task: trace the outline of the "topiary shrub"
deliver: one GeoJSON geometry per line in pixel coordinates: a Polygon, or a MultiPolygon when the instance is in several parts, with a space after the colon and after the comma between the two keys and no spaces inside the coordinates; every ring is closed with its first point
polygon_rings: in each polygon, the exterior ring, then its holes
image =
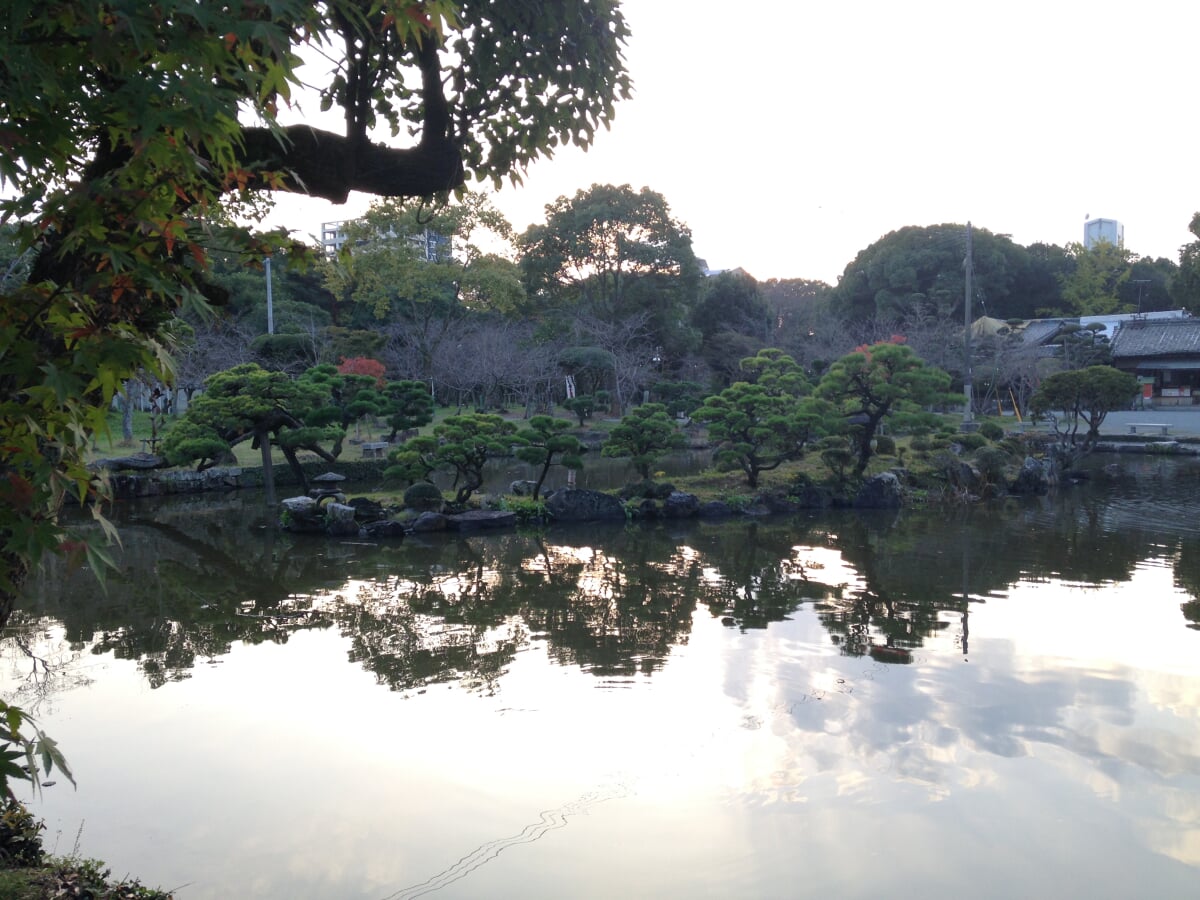
{"type": "Polygon", "coordinates": [[[977,432],[964,434],[957,438],[957,442],[967,451],[975,451],[987,445],[989,439],[981,434],[977,432]]]}
{"type": "Polygon", "coordinates": [[[422,511],[440,511],[443,507],[445,502],[441,491],[437,486],[429,482],[419,481],[407,488],[403,498],[405,507],[422,511]]]}
{"type": "Polygon", "coordinates": [[[990,441],[995,442],[1001,441],[1005,435],[1004,429],[997,423],[990,421],[981,422],[978,432],[990,441]]]}
{"type": "Polygon", "coordinates": [[[893,437],[886,435],[878,435],[875,440],[875,450],[878,455],[896,456],[896,444],[893,437]]]}
{"type": "Polygon", "coordinates": [[[1006,483],[1006,471],[1011,458],[1004,450],[994,446],[984,446],[975,452],[973,458],[977,469],[986,483],[994,485],[1006,483]]]}

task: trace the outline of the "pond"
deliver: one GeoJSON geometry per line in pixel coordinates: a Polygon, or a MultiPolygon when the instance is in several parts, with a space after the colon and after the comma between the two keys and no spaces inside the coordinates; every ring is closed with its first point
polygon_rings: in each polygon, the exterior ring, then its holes
{"type": "Polygon", "coordinates": [[[60,778],[32,806],[48,822],[47,845],[58,853],[77,851],[188,898],[830,897],[1196,896],[1200,864],[1200,470],[1196,461],[1120,457],[1119,468],[1050,498],[966,508],[558,530],[479,536],[434,536],[390,546],[305,540],[275,532],[255,495],[131,505],[118,511],[125,547],[104,591],[86,572],[47,571],[3,642],[5,696],[33,709],[75,766],[77,790],[60,778]]]}

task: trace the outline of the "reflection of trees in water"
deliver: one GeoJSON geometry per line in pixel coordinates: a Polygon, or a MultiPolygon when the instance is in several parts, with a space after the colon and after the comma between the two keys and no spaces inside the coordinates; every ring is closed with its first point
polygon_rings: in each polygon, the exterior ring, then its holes
{"type": "Polygon", "coordinates": [[[36,717],[42,704],[57,693],[90,684],[92,680],[79,665],[81,652],[57,634],[60,630],[58,623],[49,617],[27,620],[21,630],[9,629],[3,645],[5,695],[8,700],[36,717]]]}
{"type": "Polygon", "coordinates": [[[699,599],[726,624],[744,629],[763,628],[786,617],[803,603],[841,596],[846,589],[845,584],[826,584],[821,580],[822,568],[799,543],[806,539],[812,541],[811,522],[797,519],[790,521],[753,522],[743,528],[729,528],[723,525],[708,532],[699,545],[702,549],[706,571],[699,599]]]}
{"type": "Polygon", "coordinates": [[[904,660],[904,653],[889,656],[882,648],[909,651],[920,647],[927,638],[957,624],[960,649],[966,654],[971,605],[1003,592],[1021,579],[1054,578],[1090,584],[1128,580],[1137,564],[1160,545],[1150,536],[1130,530],[1114,530],[1105,521],[1102,506],[1083,494],[1068,493],[1049,504],[963,507],[932,515],[906,514],[886,517],[848,516],[838,522],[831,542],[861,574],[866,587],[820,609],[821,620],[849,654],[875,653],[882,659],[904,660]]]}
{"type": "Polygon", "coordinates": [[[217,506],[211,503],[164,506],[153,522],[126,517],[121,523],[122,547],[113,549],[118,569],[107,574],[102,588],[89,570],[69,569],[54,559],[28,587],[22,611],[62,620],[67,638],[77,650],[89,645],[93,653],[113,652],[117,658],[137,660],[153,687],[186,677],[196,662],[228,653],[234,641],[283,643],[294,627],[319,625],[307,614],[301,623],[288,584],[325,576],[324,560],[309,549],[264,527],[262,511],[236,503],[217,506]]]}
{"type": "Polygon", "coordinates": [[[1189,628],[1200,630],[1200,541],[1194,539],[1181,542],[1174,568],[1175,584],[1191,595],[1191,599],[1181,605],[1181,611],[1189,628]]]}
{"type": "Polygon", "coordinates": [[[350,660],[372,671],[380,683],[402,691],[451,680],[488,690],[522,649],[542,640],[551,659],[611,678],[652,673],[688,635],[697,602],[731,627],[761,629],[809,603],[843,653],[901,660],[931,636],[955,627],[965,654],[970,608],[1022,578],[1053,577],[1082,582],[1125,580],[1142,558],[1178,553],[1177,581],[1194,592],[1200,582],[1197,543],[1164,537],[1145,528],[1115,526],[1111,510],[1082,492],[1051,503],[878,515],[840,513],[753,522],[679,523],[642,527],[592,527],[544,534],[445,535],[383,547],[277,534],[255,504],[171,505],[122,523],[124,548],[103,592],[89,573],[52,566],[29,590],[23,632],[34,633],[48,617],[62,621],[71,652],[92,651],[137,660],[153,686],[187,677],[197,662],[227,654],[235,643],[285,642],[296,630],[335,627],[351,641],[350,660]]]}
{"type": "Polygon", "coordinates": [[[1082,490],[1041,502],[891,513],[828,513],[809,521],[805,532],[793,520],[783,529],[775,522],[748,526],[746,534],[713,550],[722,579],[709,587],[706,605],[733,626],[760,627],[785,617],[809,601],[836,644],[848,655],[872,654],[885,661],[903,661],[931,636],[953,628],[962,653],[967,653],[971,605],[1005,592],[1020,579],[1054,578],[1083,583],[1127,581],[1141,560],[1166,555],[1179,538],[1155,532],[1142,520],[1118,521],[1102,495],[1082,490]],[[807,557],[820,547],[835,548],[858,576],[841,585],[806,566],[807,557]]]}
{"type": "Polygon", "coordinates": [[[361,588],[355,602],[338,603],[331,615],[353,642],[352,656],[393,688],[408,689],[439,681],[462,680],[481,687],[490,687],[519,650],[534,639],[545,640],[549,657],[564,665],[575,665],[599,675],[612,676],[654,671],[686,636],[694,603],[689,587],[693,565],[672,541],[644,532],[629,535],[617,530],[599,548],[576,541],[523,535],[467,538],[440,545],[438,558],[410,561],[394,577],[361,588]]]}

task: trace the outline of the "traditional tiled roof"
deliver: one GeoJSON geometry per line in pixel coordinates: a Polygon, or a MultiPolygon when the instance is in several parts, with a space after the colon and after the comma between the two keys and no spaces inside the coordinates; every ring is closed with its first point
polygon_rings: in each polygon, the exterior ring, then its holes
{"type": "Polygon", "coordinates": [[[1200,357],[1200,318],[1135,321],[1121,324],[1111,344],[1113,359],[1190,355],[1200,357]]]}
{"type": "Polygon", "coordinates": [[[1071,320],[1061,319],[1041,319],[1029,321],[1020,333],[1023,343],[1030,345],[1039,345],[1048,343],[1058,336],[1066,323],[1071,320]]]}
{"type": "Polygon", "coordinates": [[[1026,346],[1040,346],[1053,341],[1059,334],[1065,325],[1076,321],[1069,319],[1038,319],[1013,322],[987,317],[980,317],[973,322],[971,328],[973,336],[979,338],[998,336],[1013,336],[1026,346]]]}

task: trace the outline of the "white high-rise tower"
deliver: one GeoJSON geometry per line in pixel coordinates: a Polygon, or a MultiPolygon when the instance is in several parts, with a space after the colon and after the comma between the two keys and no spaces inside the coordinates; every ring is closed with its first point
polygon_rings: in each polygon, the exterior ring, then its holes
{"type": "Polygon", "coordinates": [[[1084,227],[1084,238],[1083,242],[1086,249],[1092,249],[1098,242],[1105,241],[1116,247],[1124,247],[1124,229],[1123,224],[1114,219],[1097,218],[1086,221],[1084,227]]]}

